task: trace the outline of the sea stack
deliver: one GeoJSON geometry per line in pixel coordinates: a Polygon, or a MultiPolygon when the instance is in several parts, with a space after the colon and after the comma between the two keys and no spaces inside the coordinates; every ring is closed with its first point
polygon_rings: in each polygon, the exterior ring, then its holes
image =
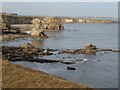
{"type": "Polygon", "coordinates": [[[36,37],[39,38],[37,37],[42,38],[47,38],[48,36],[44,33],[43,26],[43,22],[39,19],[35,18],[37,19],[34,19],[32,20],[33,26],[31,34],[33,37],[36,37]]]}

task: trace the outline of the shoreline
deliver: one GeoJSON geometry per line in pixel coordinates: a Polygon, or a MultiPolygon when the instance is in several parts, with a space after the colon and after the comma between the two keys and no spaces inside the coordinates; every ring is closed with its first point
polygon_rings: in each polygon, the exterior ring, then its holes
{"type": "Polygon", "coordinates": [[[9,33],[11,34],[6,34],[0,35],[0,40],[3,41],[8,41],[17,39],[22,38],[30,37],[30,35],[28,34],[21,33],[17,34],[13,34],[9,33]]]}
{"type": "MultiPolygon", "coordinates": [[[[19,65],[12,64],[10,61],[6,60],[2,60],[2,87],[5,88],[84,88],[88,89],[90,87],[88,86],[83,84],[77,83],[72,82],[63,78],[51,75],[47,73],[40,71],[34,70],[27,68],[23,67],[19,65]]],[[[95,90],[91,88],[90,88],[90,90],[95,90]]]]}
{"type": "MultiPolygon", "coordinates": [[[[29,88],[30,85],[30,88],[36,88],[36,86],[34,86],[37,85],[37,88],[84,88],[82,87],[87,88],[89,87],[86,85],[85,85],[74,83],[70,81],[63,78],[48,74],[49,73],[45,73],[41,71],[32,70],[29,68],[25,68],[21,66],[12,64],[13,63],[9,63],[11,62],[9,61],[5,63],[8,63],[4,69],[5,69],[7,73],[5,78],[6,80],[5,85],[6,83],[7,88],[10,88],[16,86],[15,89],[16,87],[25,88],[29,88]],[[41,73],[43,75],[45,75],[45,78],[42,78],[43,83],[41,83],[41,73]],[[31,84],[27,87],[24,87],[29,84],[29,83],[31,84]],[[46,82],[47,82],[49,83],[46,86],[46,82]],[[17,83],[15,83],[11,81],[15,81],[17,83]],[[24,73],[26,72],[30,74],[28,74],[24,73]],[[16,71],[17,72],[12,72],[12,71],[16,71]],[[52,82],[49,82],[48,81],[51,81],[52,79],[52,82]],[[11,70],[8,69],[11,68],[11,70]],[[33,77],[31,76],[32,74],[33,76],[33,77]],[[8,77],[7,80],[6,77],[7,77],[8,77]],[[58,79],[56,78],[59,78],[59,81],[58,79]],[[43,80],[45,79],[46,81],[43,80]],[[22,68],[22,72],[21,70],[22,68]],[[19,74],[20,72],[20,76],[19,74]],[[38,74],[39,72],[39,76],[38,74]],[[40,80],[38,80],[39,78],[40,80]],[[35,83],[35,85],[33,84],[35,83]],[[34,78],[35,77],[37,78],[34,78]],[[16,78],[18,79],[15,79],[16,78]],[[57,79],[57,82],[56,80],[57,79]]],[[[31,49],[25,48],[19,48],[18,50],[13,48],[14,51],[17,51],[14,53],[11,53],[10,57],[12,55],[11,61],[18,60],[22,60],[21,57],[18,56],[21,56],[21,53],[23,54],[23,52],[26,53],[22,57],[24,61],[26,57],[29,61],[34,61],[36,60],[32,60],[31,54],[32,55],[36,55],[40,56],[45,55],[49,55],[53,54],[50,52],[55,52],[55,49],[51,50],[53,49],[48,49],[47,51],[49,52],[45,53],[40,53],[46,51],[47,50],[43,50],[42,52],[42,48],[41,50],[37,50],[36,48],[31,49]],[[14,58],[14,56],[15,56],[19,57],[19,58],[14,58]],[[24,56],[27,56],[28,54],[29,58],[24,56]],[[29,52],[27,55],[26,52],[29,52]],[[18,52],[19,51],[20,53],[15,53],[18,52]],[[22,52],[20,51],[24,51],[22,52]]],[[[23,35],[17,34],[4,34],[6,35],[2,34],[0,38],[4,41],[13,40],[15,39],[31,37],[30,35],[24,34],[23,35]]],[[[66,50],[57,50],[61,53],[57,53],[59,54],[63,53],[76,54],[84,54],[86,53],[81,53],[82,49],[77,49],[73,50],[69,49],[64,49],[66,50]]],[[[95,53],[92,55],[102,54],[100,55],[107,54],[106,52],[120,52],[120,50],[106,49],[100,49],[98,48],[99,53],[95,53]]],[[[60,63],[67,64],[73,64],[79,60],[72,60],[72,62],[67,62],[59,60],[60,63]]],[[[48,63],[48,60],[51,64],[53,62],[56,62],[56,60],[53,60],[49,61],[48,59],[47,62],[48,63]]],[[[4,51],[10,51],[12,52],[12,48],[11,50],[7,49],[4,51]]],[[[4,64],[4,60],[2,60],[3,62],[4,64]]],[[[35,61],[37,62],[39,61],[37,60],[35,61]]],[[[8,55],[9,57],[9,54],[5,54],[8,55]]],[[[42,58],[41,60],[43,61],[42,58]]],[[[83,61],[82,59],[81,62],[83,61]]],[[[4,73],[3,76],[5,75],[4,73]]],[[[70,56],[69,58],[71,58],[70,56]]],[[[8,58],[7,60],[9,60],[8,58]]],[[[46,61],[45,59],[44,61],[46,61]]]]}

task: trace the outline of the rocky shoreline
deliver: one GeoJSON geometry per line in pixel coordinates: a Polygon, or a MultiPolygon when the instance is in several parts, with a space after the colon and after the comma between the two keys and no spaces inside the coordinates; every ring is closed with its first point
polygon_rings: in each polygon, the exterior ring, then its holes
{"type": "MultiPolygon", "coordinates": [[[[61,78],[54,76],[50,75],[40,71],[36,71],[26,68],[24,68],[18,65],[15,65],[9,62],[24,61],[32,62],[43,63],[53,63],[70,64],[75,64],[78,62],[84,62],[87,60],[83,59],[71,60],[69,61],[59,60],[43,59],[42,56],[52,55],[55,53],[53,52],[58,52],[58,54],[68,53],[72,54],[89,54],[84,52],[82,51],[84,51],[88,50],[88,46],[93,46],[96,51],[97,52],[88,53],[94,55],[99,54],[104,54],[100,52],[105,52],[103,53],[111,52],[120,52],[120,50],[104,49],[99,49],[95,47],[96,46],[90,44],[90,45],[84,47],[86,48],[82,49],[72,50],[66,49],[66,50],[48,49],[36,48],[36,47],[31,45],[30,43],[26,43],[21,47],[3,46],[2,47],[2,64],[3,66],[2,71],[3,79],[2,84],[3,82],[3,88],[19,88],[17,87],[24,88],[85,88],[88,90],[95,90],[91,88],[90,87],[89,89],[87,85],[85,85],[73,83],[62,78],[61,78]],[[51,81],[49,82],[45,83],[47,82],[45,81],[51,81]],[[37,58],[38,57],[40,58],[37,58]],[[58,83],[55,83],[56,82],[58,83]]],[[[67,70],[76,70],[76,68],[68,66],[67,65],[67,70]]],[[[69,58],[71,58],[70,56],[69,58]]]]}
{"type": "MultiPolygon", "coordinates": [[[[45,73],[41,71],[37,71],[22,67],[22,66],[12,64],[15,62],[20,62],[24,61],[28,62],[47,63],[55,63],[66,64],[65,66],[67,70],[76,70],[76,67],[73,67],[68,64],[76,64],[79,62],[83,63],[87,61],[89,61],[85,58],[80,58],[72,60],[66,60],[65,61],[66,57],[62,56],[62,59],[57,60],[56,58],[54,59],[45,59],[42,57],[47,56],[48,56],[56,54],[58,55],[63,54],[70,54],[74,55],[78,54],[78,55],[82,54],[89,55],[98,55],[109,54],[110,52],[119,53],[120,51],[120,50],[106,49],[101,49],[92,44],[87,44],[84,48],[78,49],[66,49],[62,50],[54,49],[48,49],[38,48],[34,46],[29,43],[27,43],[20,47],[6,46],[2,46],[1,44],[2,50],[2,77],[3,75],[2,86],[4,88],[86,88],[86,90],[95,90],[91,88],[90,88],[86,85],[79,84],[68,81],[62,78],[58,77],[45,73]]],[[[48,36],[43,32],[48,30],[49,31],[64,30],[64,23],[71,23],[75,22],[84,23],[114,23],[113,21],[109,20],[86,19],[63,18],[57,17],[32,17],[28,17],[27,16],[28,20],[26,20],[26,16],[22,16],[22,18],[23,19],[19,19],[21,16],[11,16],[11,14],[9,18],[6,18],[10,15],[0,15],[4,16],[0,18],[1,22],[0,26],[2,27],[2,33],[0,36],[0,40],[5,41],[12,40],[20,38],[27,38],[29,37],[34,39],[38,38],[41,39],[50,37],[48,36]],[[32,30],[31,34],[24,33],[24,30],[31,30],[32,28],[32,30]],[[11,24],[22,24],[15,27],[11,25],[11,24]]],[[[71,56],[67,56],[67,59],[72,59],[71,56]]]]}
{"type": "MultiPolygon", "coordinates": [[[[47,76],[46,77],[46,73],[36,71],[24,68],[20,66],[11,64],[10,62],[23,61],[31,62],[44,63],[59,63],[68,65],[71,64],[75,64],[79,62],[83,63],[87,61],[87,59],[80,59],[82,58],[75,60],[65,61],[65,58],[59,60],[45,59],[41,58],[44,56],[52,55],[57,52],[57,54],[66,54],[64,53],[73,54],[78,54],[95,55],[99,54],[102,55],[111,52],[120,52],[120,50],[106,49],[102,49],[98,48],[94,45],[90,44],[87,44],[84,48],[80,49],[72,49],[74,50],[68,49],[61,50],[55,49],[49,49],[37,48],[29,43],[27,43],[20,47],[6,46],[1,46],[2,48],[3,73],[2,73],[4,77],[3,78],[3,88],[19,88],[17,87],[24,88],[31,88],[29,87],[36,88],[41,88],[39,87],[46,88],[85,88],[91,90],[95,90],[93,89],[89,89],[86,85],[76,84],[73,83],[63,79],[47,74],[47,76]],[[45,81],[50,81],[46,85],[46,83],[45,81]],[[35,76],[37,78],[32,78],[35,76]],[[10,83],[12,82],[10,81],[16,81],[14,82],[10,83]],[[58,84],[56,83],[53,82],[58,82],[58,84]],[[26,72],[28,73],[30,74],[26,74],[26,72]],[[57,81],[55,80],[60,79],[57,81]],[[40,76],[43,75],[43,77],[40,76]],[[41,79],[41,77],[42,78],[42,82],[41,79]],[[18,74],[21,73],[20,75],[18,74]],[[29,76],[32,75],[34,76],[29,76]],[[45,78],[44,76],[45,74],[45,78]],[[38,80],[39,78],[40,80],[38,80]],[[50,80],[52,80],[51,82],[50,80]],[[29,82],[29,86],[28,84],[29,82]],[[28,80],[29,79],[31,80],[28,80]],[[29,81],[26,81],[27,80],[29,81]]],[[[29,38],[27,37],[33,38],[33,36],[29,34],[23,33],[16,30],[12,30],[8,31],[3,30],[3,35],[0,36],[0,38],[2,41],[13,40],[19,38],[29,38]]],[[[76,67],[66,66],[66,69],[69,70],[76,70],[76,67]]],[[[67,57],[70,58],[72,57],[67,57]]]]}
{"type": "Polygon", "coordinates": [[[41,56],[47,55],[51,55],[50,51],[51,52],[52,51],[53,52],[58,50],[48,49],[47,48],[47,52],[45,49],[36,48],[33,46],[29,44],[26,44],[21,47],[16,47],[2,46],[2,78],[2,88],[86,88],[86,90],[94,90],[86,85],[82,84],[73,83],[73,82],[66,80],[60,77],[58,77],[45,73],[41,71],[32,70],[27,68],[25,68],[19,65],[15,65],[10,62],[13,61],[18,61],[20,60],[25,61],[23,60],[27,61],[27,60],[31,62],[48,63],[56,63],[61,61],[57,60],[49,60],[39,59],[37,62],[37,59],[32,58],[37,55],[35,54],[37,53],[41,56]]]}
{"type": "Polygon", "coordinates": [[[30,35],[26,34],[9,34],[5,35],[0,35],[0,40],[3,41],[16,40],[14,39],[23,38],[30,37],[30,35]]]}
{"type": "MultiPolygon", "coordinates": [[[[47,49],[37,48],[29,43],[24,44],[22,47],[3,46],[2,47],[2,54],[3,58],[8,60],[11,61],[27,61],[31,62],[46,63],[55,63],[70,64],[74,64],[78,62],[78,61],[82,62],[85,60],[83,59],[74,60],[68,61],[64,61],[64,56],[63,59],[59,60],[43,59],[42,56],[44,56],[53,55],[56,51],[58,55],[59,54],[63,54],[65,53],[74,54],[93,54],[91,55],[101,54],[99,55],[111,52],[120,52],[120,50],[104,49],[99,49],[95,47],[95,46],[91,44],[82,49],[70,50],[69,49],[63,50],[51,49],[47,49]]],[[[69,58],[71,58],[70,56],[69,58]]]]}
{"type": "MultiPolygon", "coordinates": [[[[38,75],[37,75],[39,73],[43,75],[44,73],[40,71],[41,72],[31,70],[29,70],[20,66],[14,65],[9,62],[24,61],[32,62],[43,63],[59,63],[68,65],[69,64],[75,64],[79,62],[83,63],[87,61],[84,59],[79,59],[75,60],[65,61],[64,58],[60,60],[43,59],[42,56],[45,56],[52,55],[57,52],[57,54],[62,54],[66,53],[73,54],[88,54],[93,55],[102,54],[100,55],[105,54],[111,52],[119,53],[120,51],[120,50],[104,49],[97,48],[96,46],[91,44],[87,44],[84,48],[80,49],[73,49],[75,50],[67,49],[63,50],[53,49],[47,49],[37,48],[29,43],[27,43],[20,47],[6,46],[2,46],[3,70],[3,76],[4,74],[3,81],[3,88],[8,88],[15,87],[15,88],[19,87],[23,88],[30,87],[34,88],[39,87],[37,88],[42,87],[55,88],[83,88],[81,85],[77,84],[72,84],[71,82],[64,80],[68,83],[64,83],[60,77],[59,80],[61,81],[57,81],[57,82],[61,82],[57,86],[54,82],[54,80],[56,83],[56,79],[57,78],[53,76],[48,74],[45,78],[45,79],[48,78],[48,80],[49,81],[49,75],[51,78],[55,78],[53,81],[53,82],[48,82],[48,84],[48,85],[44,82],[38,81],[40,80],[36,81],[35,82],[36,78],[34,80],[34,78],[26,82],[24,81],[26,80],[30,77],[27,76],[34,74],[36,75],[36,77],[41,79],[42,78],[38,75]],[[20,79],[19,80],[17,79],[21,77],[21,75],[19,76],[19,73],[22,72],[22,76],[24,76],[20,79]],[[26,76],[25,75],[25,71],[26,72],[30,74],[26,76]],[[30,81],[34,81],[37,85],[35,85],[30,81]],[[11,79],[13,82],[15,79],[15,82],[11,83],[10,84],[11,79]],[[31,84],[27,86],[27,83],[29,83],[31,84]],[[13,77],[16,75],[16,77],[14,78],[10,78],[13,77]],[[11,70],[8,69],[11,67],[11,70]],[[15,71],[16,72],[11,72],[11,71],[15,71]],[[23,71],[21,70],[22,68],[23,70],[23,71]],[[37,72],[37,74],[35,74],[35,73],[37,72]],[[17,81],[19,82],[17,83],[16,83],[17,81]],[[63,86],[61,86],[62,83],[63,86]],[[5,80],[7,79],[8,81],[5,80]]],[[[66,69],[69,70],[76,70],[76,68],[74,67],[66,66],[66,69]]],[[[86,84],[85,86],[83,85],[85,89],[86,88],[87,88],[86,84]]],[[[95,89],[91,89],[89,90],[93,90],[95,89]]],[[[16,34],[14,35],[19,35],[17,34],[16,34]]],[[[72,58],[70,57],[69,57],[67,58],[72,58]]],[[[44,79],[42,80],[44,81],[44,79]]]]}

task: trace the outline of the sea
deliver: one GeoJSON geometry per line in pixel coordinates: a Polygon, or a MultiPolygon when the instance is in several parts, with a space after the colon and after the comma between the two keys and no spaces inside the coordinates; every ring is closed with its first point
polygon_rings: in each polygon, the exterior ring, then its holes
{"type": "MultiPolygon", "coordinates": [[[[89,60],[83,63],[79,62],[75,64],[68,65],[60,63],[46,63],[26,62],[14,62],[14,64],[18,64],[24,67],[27,67],[32,69],[37,70],[43,71],[53,75],[61,77],[73,82],[77,83],[81,83],[87,85],[91,87],[98,88],[118,88],[118,52],[105,52],[107,53],[93,55],[79,54],[66,54],[68,53],[60,54],[56,53],[52,55],[46,56],[41,57],[47,59],[62,60],[67,61],[80,59],[82,59],[80,58],[89,60]],[[77,69],[75,70],[67,70],[67,66],[75,67],[77,69]]],[[[66,30],[48,31],[44,32],[50,37],[46,39],[41,39],[23,38],[17,39],[10,41],[4,41],[3,40],[2,45],[11,46],[21,46],[25,43],[30,43],[35,46],[41,48],[48,49],[57,49],[61,50],[68,49],[79,49],[84,48],[85,45],[90,43],[94,45],[96,45],[97,48],[106,49],[111,49],[118,50],[118,24],[114,23],[107,24],[101,23],[69,23],[64,25],[66,30]]]]}

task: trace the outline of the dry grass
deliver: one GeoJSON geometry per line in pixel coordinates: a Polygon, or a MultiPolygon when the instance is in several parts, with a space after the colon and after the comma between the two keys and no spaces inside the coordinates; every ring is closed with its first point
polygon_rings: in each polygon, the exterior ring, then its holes
{"type": "Polygon", "coordinates": [[[42,72],[33,70],[26,68],[20,67],[22,66],[12,64],[8,61],[6,60],[2,60],[2,77],[3,75],[2,80],[2,87],[5,88],[87,88],[87,86],[85,85],[83,85],[71,82],[66,80],[62,78],[47,74],[47,73],[42,72]]]}

